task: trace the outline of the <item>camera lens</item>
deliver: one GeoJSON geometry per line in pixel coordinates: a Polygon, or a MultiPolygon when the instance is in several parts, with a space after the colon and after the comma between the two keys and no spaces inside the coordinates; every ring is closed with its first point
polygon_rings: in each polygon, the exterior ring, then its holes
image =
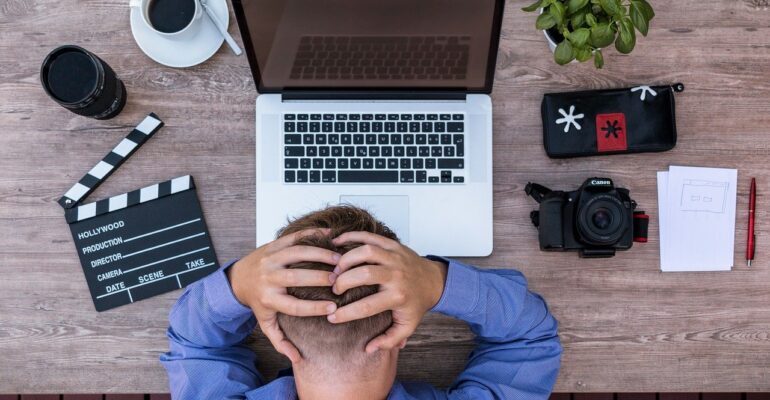
{"type": "Polygon", "coordinates": [[[599,209],[593,214],[592,221],[595,226],[601,230],[605,229],[611,225],[613,218],[609,211],[605,209],[599,209]]]}
{"type": "Polygon", "coordinates": [[[629,221],[628,213],[630,212],[616,196],[605,194],[594,195],[584,203],[578,211],[577,220],[577,228],[580,234],[580,240],[590,245],[603,246],[607,246],[616,244],[630,227],[627,221],[629,221]]]}

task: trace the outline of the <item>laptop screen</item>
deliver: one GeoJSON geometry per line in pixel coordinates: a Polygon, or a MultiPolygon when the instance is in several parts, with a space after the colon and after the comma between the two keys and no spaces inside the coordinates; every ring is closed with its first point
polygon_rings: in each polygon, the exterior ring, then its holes
{"type": "Polygon", "coordinates": [[[233,4],[253,74],[260,92],[265,93],[289,90],[438,90],[476,92],[491,92],[504,0],[234,0],[233,4]]]}

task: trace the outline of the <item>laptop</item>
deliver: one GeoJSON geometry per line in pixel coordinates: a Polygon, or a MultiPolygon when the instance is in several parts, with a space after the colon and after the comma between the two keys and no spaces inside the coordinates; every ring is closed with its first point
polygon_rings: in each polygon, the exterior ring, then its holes
{"type": "Polygon", "coordinates": [[[275,239],[276,232],[291,219],[330,205],[351,204],[367,209],[393,229],[401,241],[419,253],[452,256],[488,256],[493,250],[492,124],[491,94],[505,0],[232,0],[258,94],[256,103],[256,239],[258,247],[275,239]]]}

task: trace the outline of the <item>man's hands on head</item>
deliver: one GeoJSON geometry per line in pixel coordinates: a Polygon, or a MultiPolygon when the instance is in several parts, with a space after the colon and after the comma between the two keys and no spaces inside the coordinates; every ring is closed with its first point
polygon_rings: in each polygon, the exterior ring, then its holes
{"type": "Polygon", "coordinates": [[[388,310],[392,310],[393,324],[386,332],[370,341],[366,348],[367,353],[371,353],[381,349],[390,349],[404,346],[406,340],[416,329],[425,313],[437,304],[443,293],[448,268],[444,263],[423,258],[407,247],[393,240],[367,232],[348,232],[334,239],[334,244],[339,246],[348,243],[359,243],[363,245],[348,252],[340,258],[332,276],[334,293],[340,294],[351,288],[366,285],[379,285],[380,289],[377,293],[340,308],[327,317],[331,323],[340,323],[368,317],[388,310]]]}
{"type": "Polygon", "coordinates": [[[303,269],[287,269],[288,266],[302,262],[319,262],[335,266],[341,258],[339,254],[329,250],[310,246],[299,246],[294,244],[298,239],[307,235],[329,234],[329,230],[319,229],[298,232],[278,239],[255,250],[228,269],[228,277],[234,294],[238,301],[252,309],[262,331],[276,349],[294,362],[299,362],[301,358],[299,351],[284,335],[277,322],[277,312],[294,316],[324,316],[336,311],[336,305],[329,301],[318,301],[300,300],[288,294],[286,287],[331,286],[333,281],[331,272],[303,269]]]}

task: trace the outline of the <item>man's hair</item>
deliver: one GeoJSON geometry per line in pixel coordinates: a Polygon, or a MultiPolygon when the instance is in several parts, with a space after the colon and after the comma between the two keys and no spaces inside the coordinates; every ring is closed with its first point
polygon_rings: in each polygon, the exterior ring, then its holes
{"type": "MultiPolygon", "coordinates": [[[[278,313],[278,322],[285,335],[297,348],[306,360],[323,364],[328,367],[339,366],[361,366],[370,358],[365,353],[365,346],[370,340],[386,331],[392,323],[392,316],[390,310],[370,317],[339,324],[331,324],[325,316],[311,317],[296,317],[278,313]]],[[[369,232],[398,241],[397,236],[386,226],[366,211],[352,206],[334,206],[308,214],[292,221],[277,234],[279,238],[302,230],[318,228],[327,228],[331,231],[329,235],[316,235],[306,236],[298,240],[295,244],[324,248],[343,254],[361,245],[352,243],[337,247],[331,240],[346,232],[361,231],[369,232]]],[[[339,308],[378,292],[378,285],[351,288],[341,295],[333,294],[331,287],[304,287],[288,288],[288,294],[303,300],[320,300],[333,301],[339,308]]],[[[332,271],[335,266],[314,262],[302,262],[288,267],[294,269],[304,269],[332,271]]]]}

